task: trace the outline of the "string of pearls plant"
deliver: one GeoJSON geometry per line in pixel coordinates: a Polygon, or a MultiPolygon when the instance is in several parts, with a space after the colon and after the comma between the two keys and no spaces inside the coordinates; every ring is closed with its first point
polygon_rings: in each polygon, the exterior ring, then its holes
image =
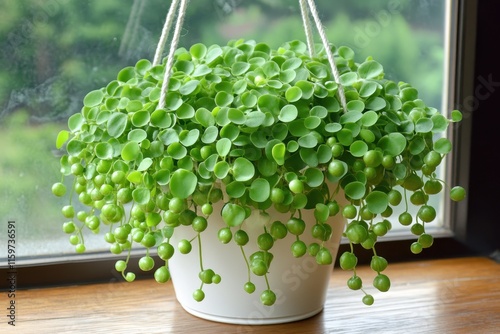
{"type": "MultiPolygon", "coordinates": [[[[373,250],[372,268],[377,274],[372,285],[381,292],[389,289],[391,280],[383,273],[388,261],[375,251],[376,242],[391,230],[390,218],[395,207],[404,202],[405,211],[396,218],[416,235],[410,251],[418,253],[432,245],[433,240],[425,226],[436,218],[436,209],[428,199],[445,190],[453,202],[465,198],[465,190],[459,186],[451,187],[437,176],[438,168],[453,146],[445,136],[449,123],[461,121],[461,113],[455,110],[447,117],[420,99],[417,90],[408,83],[385,80],[383,66],[371,58],[358,62],[351,48],[330,46],[341,78],[338,85],[334,80],[324,48],[317,44],[315,56],[311,57],[304,42],[291,41],[274,50],[266,44],[235,39],[224,46],[199,44],[177,49],[164,106],[158,109],[166,62],[156,65],[144,59],[124,69],[105,87],[89,92],[83,100],[83,109],[69,118],[68,129],[58,133],[56,147],[66,151],[60,161],[62,179],[51,188],[55,196],[67,196],[70,202],[61,209],[66,220],[62,227],[78,253],[85,252],[85,231],[106,230],[105,238],[112,254],[123,254],[124,258],[116,262],[116,268],[127,281],[134,281],[135,274],[127,270],[131,250],[137,246],[146,248],[146,254],[139,261],[140,270],[153,271],[155,279],[162,283],[169,280],[169,258],[190,252],[192,242],[200,242],[210,214],[220,214],[226,226],[219,231],[218,238],[224,244],[234,242],[243,249],[250,240],[242,225],[253,209],[265,215],[270,207],[290,215],[289,221],[270,221],[256,241],[260,250],[243,258],[253,275],[241,285],[249,294],[254,292],[253,276],[266,277],[273,262],[273,244],[289,234],[294,234],[290,257],[313,256],[319,264],[331,264],[334,260],[324,243],[331,237],[330,216],[341,215],[348,220],[344,233],[352,248],[339,257],[340,267],[354,273],[347,283],[349,288],[363,291],[363,303],[371,305],[374,298],[364,290],[362,280],[356,273],[355,246],[373,250]],[[177,226],[192,226],[195,237],[173,246],[169,241],[177,226]],[[343,87],[347,104],[345,112],[338,98],[339,84],[343,87]],[[315,221],[303,221],[303,210],[314,210],[315,221]],[[306,232],[318,241],[307,245],[300,238],[306,232]],[[162,265],[154,269],[153,252],[162,260],[162,265]],[[213,204],[223,201],[222,211],[213,213],[213,204]],[[66,176],[74,180],[68,193],[65,184],[66,176]],[[339,205],[338,197],[341,192],[349,204],[339,205]],[[78,200],[86,209],[74,212],[78,200]]],[[[193,295],[198,302],[204,299],[203,285],[221,282],[224,277],[201,265],[200,276],[201,286],[193,295]]],[[[271,287],[261,292],[262,304],[272,305],[277,298],[271,287]]]]}

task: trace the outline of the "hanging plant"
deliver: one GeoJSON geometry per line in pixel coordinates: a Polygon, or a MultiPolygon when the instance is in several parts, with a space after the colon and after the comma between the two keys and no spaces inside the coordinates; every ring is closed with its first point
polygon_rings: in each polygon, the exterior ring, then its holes
{"type": "MultiPolygon", "coordinates": [[[[347,284],[353,291],[364,287],[356,272],[355,244],[374,252],[370,267],[377,273],[372,285],[381,292],[389,289],[391,280],[383,273],[388,261],[375,252],[376,243],[392,229],[391,220],[408,227],[417,239],[409,246],[414,254],[432,245],[433,239],[425,227],[437,217],[437,210],[428,199],[446,189],[454,202],[465,198],[465,190],[459,186],[451,188],[437,175],[438,168],[452,148],[452,143],[445,136],[449,123],[461,121],[461,113],[455,109],[448,118],[419,98],[418,90],[408,83],[385,79],[383,66],[371,57],[360,61],[349,47],[326,44],[323,36],[323,44],[290,41],[275,49],[256,41],[234,40],[224,46],[196,44],[187,49],[174,47],[162,63],[143,59],[119,72],[115,80],[85,96],[81,112],[69,117],[67,130],[62,130],[57,137],[57,148],[67,150],[61,160],[62,177],[75,177],[69,196],[71,202],[61,210],[68,221],[63,226],[77,252],[85,252],[84,232],[105,229],[111,253],[125,255],[115,265],[127,281],[134,281],[135,274],[127,270],[131,248],[144,247],[147,254],[138,261],[142,271],[154,270],[154,278],[161,283],[170,280],[169,259],[189,252],[208,226],[208,216],[219,214],[225,225],[217,235],[222,244],[235,243],[243,249],[249,240],[243,224],[255,209],[265,216],[270,208],[290,215],[287,221],[269,221],[256,241],[260,250],[242,259],[254,276],[267,276],[273,266],[273,245],[289,234],[295,235],[290,257],[313,256],[319,265],[332,265],[334,258],[325,243],[332,235],[331,216],[342,215],[347,221],[344,233],[352,248],[339,257],[340,267],[354,272],[347,284]],[[184,239],[176,245],[169,242],[178,227],[191,226],[196,236],[191,240],[184,239]],[[75,213],[73,195],[89,209],[75,213]],[[304,221],[301,214],[306,210],[313,210],[315,221],[304,221]],[[303,234],[311,234],[317,242],[307,244],[302,241],[303,234]],[[394,218],[393,209],[404,203],[404,212],[394,218]],[[153,251],[164,263],[154,269],[153,251]],[[213,206],[222,202],[221,212],[214,212],[213,206]]],[[[202,267],[199,274],[202,287],[195,290],[194,299],[204,300],[203,286],[224,280],[215,271],[202,267]]],[[[277,298],[271,286],[260,294],[263,305],[272,305],[277,298]]],[[[55,196],[67,195],[62,181],[53,185],[55,196]]],[[[371,306],[374,297],[364,291],[363,302],[371,306]]],[[[243,286],[251,294],[255,285],[250,281],[243,286]]]]}

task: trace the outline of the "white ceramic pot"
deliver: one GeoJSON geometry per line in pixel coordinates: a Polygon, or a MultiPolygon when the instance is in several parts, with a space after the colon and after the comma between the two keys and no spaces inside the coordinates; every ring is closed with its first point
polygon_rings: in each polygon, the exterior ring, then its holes
{"type": "MultiPolygon", "coordinates": [[[[201,282],[198,276],[200,268],[198,241],[193,242],[193,250],[188,254],[184,255],[177,252],[169,262],[173,284],[177,299],[186,311],[201,318],[219,322],[236,324],[257,325],[282,323],[300,320],[316,315],[323,309],[333,265],[318,265],[313,257],[307,254],[300,258],[294,258],[291,253],[290,246],[297,238],[289,233],[286,238],[276,241],[271,251],[274,255],[268,275],[270,287],[278,296],[273,306],[264,306],[260,300],[260,293],[267,288],[264,278],[252,274],[252,282],[257,286],[254,294],[248,294],[243,288],[248,279],[248,270],[240,248],[233,241],[223,245],[217,238],[218,230],[225,226],[219,214],[222,207],[216,207],[209,220],[209,227],[202,234],[202,252],[204,269],[212,269],[222,277],[220,284],[204,284],[205,299],[199,303],[192,298],[193,291],[200,287],[201,282]]],[[[256,237],[263,232],[264,221],[256,210],[244,223],[244,229],[249,235],[251,241],[243,248],[247,257],[254,252],[259,250],[256,244],[256,237]]],[[[344,226],[344,220],[338,215],[329,222],[333,229],[333,235],[327,245],[335,260],[344,226]]],[[[181,238],[192,239],[196,234],[189,225],[177,228],[171,241],[174,247],[181,238]]],[[[300,237],[307,244],[316,240],[309,235],[308,231],[315,221],[312,210],[303,211],[302,218],[306,221],[308,230],[300,237]]],[[[271,223],[275,220],[287,221],[291,215],[268,211],[271,216],[271,223]]]]}

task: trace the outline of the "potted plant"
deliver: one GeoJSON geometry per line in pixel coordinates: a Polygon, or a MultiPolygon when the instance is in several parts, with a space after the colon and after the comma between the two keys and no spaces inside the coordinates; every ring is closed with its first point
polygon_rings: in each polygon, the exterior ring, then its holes
{"type": "MultiPolygon", "coordinates": [[[[315,55],[302,41],[291,41],[276,49],[254,41],[234,40],[223,46],[198,44],[176,50],[175,55],[156,65],[145,59],[121,70],[107,86],[90,92],[84,98],[82,111],[68,118],[68,129],[58,133],[56,146],[66,151],[61,160],[62,177],[75,177],[69,193],[70,203],[61,209],[67,220],[62,226],[78,252],[85,252],[84,231],[106,230],[105,238],[112,254],[121,254],[115,266],[127,281],[134,281],[135,274],[127,270],[131,248],[143,247],[145,254],[138,262],[141,270],[154,272],[155,280],[164,284],[172,275],[177,295],[184,307],[193,314],[220,321],[249,323],[252,317],[262,323],[297,320],[316,313],[321,309],[341,234],[349,241],[352,250],[339,256],[339,266],[354,273],[347,283],[352,290],[362,290],[362,302],[370,306],[374,301],[355,271],[357,262],[354,245],[375,251],[370,267],[377,273],[372,285],[381,292],[389,289],[391,280],[383,273],[388,261],[375,252],[376,242],[391,230],[392,222],[408,226],[416,236],[410,250],[417,254],[434,243],[424,226],[436,218],[436,209],[428,199],[446,189],[454,202],[465,198],[465,190],[458,186],[451,188],[439,178],[438,169],[453,145],[444,135],[450,122],[460,121],[461,113],[454,110],[449,119],[419,98],[417,89],[406,83],[385,79],[383,66],[371,58],[359,61],[349,47],[317,46],[315,55]],[[322,289],[306,313],[281,315],[280,310],[290,301],[275,284],[295,282],[290,290],[301,290],[306,279],[322,289]],[[213,307],[195,309],[210,298],[232,308],[247,303],[256,310],[240,316],[206,315],[213,307]],[[163,88],[169,59],[173,66],[167,85],[163,88]],[[404,202],[405,211],[394,218],[394,208],[404,202]],[[187,297],[181,296],[180,285],[191,286],[187,297]],[[87,209],[78,211],[72,201],[73,196],[87,209]],[[334,56],[338,80],[332,70],[330,55],[334,56]],[[215,251],[209,250],[210,237],[218,244],[215,251]],[[189,272],[193,279],[179,278],[183,271],[189,272]],[[275,251],[278,247],[285,248],[285,255],[275,251]],[[244,279],[227,277],[233,272],[244,279]],[[300,264],[285,264],[287,258],[300,264]],[[245,295],[257,297],[246,302],[245,295]]],[[[56,196],[66,196],[65,182],[54,183],[52,190],[56,196]]]]}

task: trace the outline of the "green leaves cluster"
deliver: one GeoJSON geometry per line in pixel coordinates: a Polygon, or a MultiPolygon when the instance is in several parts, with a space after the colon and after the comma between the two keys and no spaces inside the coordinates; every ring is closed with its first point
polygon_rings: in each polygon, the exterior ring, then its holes
{"type": "MultiPolygon", "coordinates": [[[[240,229],[252,210],[290,212],[291,222],[286,225],[289,231],[298,236],[292,252],[295,257],[306,253],[299,236],[303,233],[300,210],[314,210],[316,220],[313,234],[320,242],[309,251],[321,265],[332,263],[331,254],[321,245],[332,236],[328,218],[338,213],[351,220],[345,234],[351,242],[372,250],[378,237],[384,235],[390,227],[385,218],[391,217],[398,186],[411,193],[423,194],[413,203],[422,207],[413,224],[423,225],[436,217],[426,198],[441,191],[435,171],[452,146],[450,141],[442,136],[450,122],[460,120],[460,112],[454,111],[450,120],[418,98],[418,91],[409,84],[385,79],[382,65],[370,58],[360,63],[355,62],[353,51],[347,47],[333,48],[341,82],[336,84],[323,49],[313,59],[309,56],[304,42],[292,41],[275,50],[262,43],[239,40],[225,46],[196,44],[190,48],[177,50],[164,108],[158,109],[165,64],[154,66],[147,60],[140,60],[133,66],[122,69],[116,79],[103,88],[89,92],[84,98],[82,111],[68,120],[69,130],[62,130],[57,139],[57,148],[66,145],[67,152],[61,160],[61,174],[76,176],[75,190],[81,202],[90,208],[80,228],[72,232],[82,240],[81,231],[85,226],[95,231],[101,225],[119,225],[109,237],[112,253],[118,253],[131,248],[134,242],[149,248],[168,244],[173,230],[179,225],[192,225],[198,235],[204,230],[203,219],[211,213],[210,205],[223,200],[222,218],[229,229],[224,231],[224,244],[231,239],[231,229],[240,229]],[[334,197],[341,189],[350,204],[340,209],[334,197]],[[339,103],[338,84],[343,86],[347,103],[345,112],[339,103]],[[124,205],[132,203],[130,217],[124,213],[124,205]],[[87,223],[87,217],[98,217],[97,222],[87,223]]],[[[259,276],[265,275],[272,260],[260,261],[259,276]]],[[[266,234],[267,246],[260,247],[267,260],[271,245],[266,234]]],[[[158,276],[165,277],[166,262],[158,276]]],[[[188,252],[191,248],[185,245],[181,248],[188,252]]]]}

